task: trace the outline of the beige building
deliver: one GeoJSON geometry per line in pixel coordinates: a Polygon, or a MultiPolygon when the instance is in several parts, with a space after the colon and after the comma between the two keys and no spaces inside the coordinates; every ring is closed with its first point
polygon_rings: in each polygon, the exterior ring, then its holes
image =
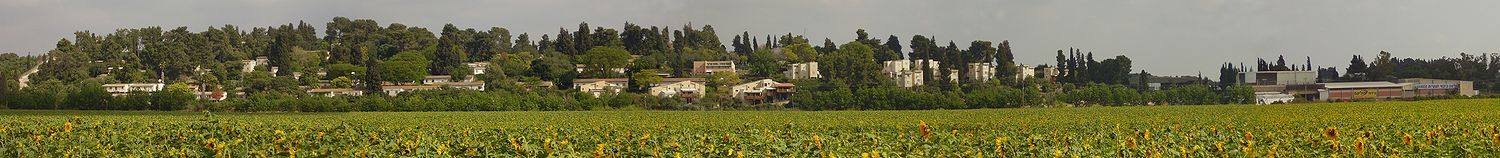
{"type": "Polygon", "coordinates": [[[578,89],[579,91],[589,93],[597,97],[601,96],[604,94],[609,94],[618,93],[627,88],[628,82],[629,80],[625,78],[607,78],[603,79],[579,79],[574,81],[574,87],[578,89]]]}
{"type": "Polygon", "coordinates": [[[820,78],[822,77],[819,71],[817,62],[806,62],[804,63],[799,63],[791,64],[788,68],[784,73],[788,79],[799,79],[820,78]]]}
{"type": "Polygon", "coordinates": [[[692,73],[694,74],[705,75],[724,72],[730,72],[732,73],[737,71],[734,61],[694,61],[692,73]]]}
{"type": "Polygon", "coordinates": [[[796,92],[795,85],[788,83],[782,83],[774,81],[770,79],[759,80],[753,81],[731,87],[731,93],[735,99],[740,99],[742,103],[750,104],[773,103],[779,102],[783,102],[796,92]]]}
{"type": "Polygon", "coordinates": [[[996,68],[993,63],[967,63],[968,68],[969,80],[979,82],[986,82],[992,79],[996,74],[996,68]]]}
{"type": "Polygon", "coordinates": [[[696,81],[690,80],[682,80],[674,82],[666,82],[658,84],[649,89],[649,95],[660,97],[673,97],[682,98],[690,102],[694,102],[701,97],[706,89],[705,83],[701,80],[696,81]]]}

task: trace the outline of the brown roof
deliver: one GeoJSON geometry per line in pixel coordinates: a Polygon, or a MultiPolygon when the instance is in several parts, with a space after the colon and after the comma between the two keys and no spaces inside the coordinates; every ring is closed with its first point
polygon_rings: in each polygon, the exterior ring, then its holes
{"type": "Polygon", "coordinates": [[[601,79],[578,79],[573,82],[576,83],[589,83],[601,81],[610,82],[628,82],[628,78],[603,78],[601,79]]]}
{"type": "Polygon", "coordinates": [[[677,82],[686,81],[703,82],[707,80],[703,78],[662,78],[661,82],[677,82]]]}
{"type": "Polygon", "coordinates": [[[310,93],[323,93],[340,92],[357,91],[357,90],[346,88],[337,88],[335,89],[311,89],[307,91],[310,93]]]}
{"type": "Polygon", "coordinates": [[[386,86],[382,86],[382,89],[435,89],[439,87],[437,86],[402,86],[388,85],[386,86]]]}

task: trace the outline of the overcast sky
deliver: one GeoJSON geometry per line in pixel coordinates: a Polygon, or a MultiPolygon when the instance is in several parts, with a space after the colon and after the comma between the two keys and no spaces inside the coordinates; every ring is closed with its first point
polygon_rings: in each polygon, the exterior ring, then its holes
{"type": "Polygon", "coordinates": [[[638,24],[679,27],[686,23],[714,25],[725,44],[737,33],[745,31],[762,38],[767,34],[804,34],[819,44],[824,37],[841,44],[854,38],[854,29],[864,28],[875,37],[883,38],[895,34],[907,43],[913,35],[935,36],[940,41],[954,41],[964,48],[972,40],[1011,41],[1019,62],[1032,65],[1053,63],[1056,50],[1074,47],[1094,52],[1098,59],[1123,54],[1133,58],[1136,70],[1144,69],[1158,75],[1195,75],[1201,71],[1207,77],[1217,76],[1218,64],[1228,61],[1254,64],[1256,56],[1272,59],[1281,54],[1287,55],[1290,63],[1302,63],[1310,55],[1315,65],[1346,67],[1352,54],[1372,56],[1383,49],[1399,57],[1433,58],[1468,53],[1500,53],[1500,8],[1500,1],[1482,0],[1106,0],[1083,1],[1063,0],[981,0],[965,1],[911,0],[759,0],[733,1],[707,0],[529,0],[464,1],[332,0],[156,0],[127,1],[103,0],[0,0],[0,52],[45,53],[59,39],[72,37],[73,31],[88,30],[103,34],[121,28],[188,26],[195,32],[227,23],[249,28],[307,21],[319,29],[334,16],[374,19],[384,25],[393,22],[428,28],[436,33],[446,23],[475,28],[506,27],[514,33],[555,34],[560,26],[573,31],[582,20],[596,26],[617,28],[627,21],[638,24]]]}

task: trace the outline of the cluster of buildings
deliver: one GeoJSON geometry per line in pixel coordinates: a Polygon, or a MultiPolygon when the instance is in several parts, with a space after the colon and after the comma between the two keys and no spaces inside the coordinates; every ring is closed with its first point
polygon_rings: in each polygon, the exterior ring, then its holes
{"type": "Polygon", "coordinates": [[[1317,79],[1317,73],[1313,71],[1259,71],[1255,72],[1241,72],[1236,76],[1241,83],[1252,85],[1256,92],[1256,104],[1264,104],[1283,103],[1299,101],[1339,101],[1362,100],[1385,100],[1404,99],[1416,97],[1427,97],[1456,95],[1463,96],[1472,96],[1477,94],[1472,81],[1447,80],[1418,78],[1401,79],[1394,82],[1381,81],[1365,82],[1342,82],[1320,83],[1317,79]]]}

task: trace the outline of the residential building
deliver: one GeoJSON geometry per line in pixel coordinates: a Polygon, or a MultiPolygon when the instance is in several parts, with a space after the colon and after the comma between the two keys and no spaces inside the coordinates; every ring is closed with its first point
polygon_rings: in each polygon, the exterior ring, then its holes
{"type": "Polygon", "coordinates": [[[422,79],[422,83],[428,85],[437,84],[441,83],[452,82],[452,77],[448,75],[438,75],[436,76],[425,76],[423,80],[422,79]]]}
{"type": "Polygon", "coordinates": [[[717,73],[728,72],[732,73],[737,71],[734,61],[695,61],[691,64],[693,64],[692,74],[705,75],[717,73]]]}
{"type": "Polygon", "coordinates": [[[1043,67],[1035,68],[1036,70],[1035,74],[1044,79],[1052,81],[1055,81],[1057,77],[1061,74],[1059,70],[1055,67],[1048,66],[1050,67],[1043,67]]]}
{"type": "Polygon", "coordinates": [[[1406,83],[1413,84],[1415,89],[1413,93],[1415,97],[1440,96],[1452,95],[1473,96],[1477,94],[1477,90],[1474,90],[1474,85],[1472,81],[1451,80],[1416,78],[1400,79],[1397,83],[1406,83]]]}
{"type": "Polygon", "coordinates": [[[1030,65],[1021,64],[1017,64],[1016,69],[1015,76],[1017,80],[1020,80],[1029,78],[1033,78],[1037,76],[1037,72],[1035,68],[1030,65]]]}
{"type": "Polygon", "coordinates": [[[446,82],[436,83],[432,85],[441,87],[445,87],[463,89],[473,90],[480,91],[485,91],[485,82],[481,81],[476,81],[472,82],[446,82]]]}
{"type": "Polygon", "coordinates": [[[784,73],[788,79],[799,79],[820,78],[822,77],[819,71],[817,62],[806,62],[804,63],[797,63],[791,64],[788,68],[784,73]]]}
{"type": "MultiPolygon", "coordinates": [[[[575,71],[579,73],[581,73],[585,72],[588,68],[588,66],[584,64],[575,64],[575,71]]],[[[612,72],[620,74],[625,74],[626,69],[624,68],[614,68],[609,70],[612,71],[612,72]]]]}
{"type": "Polygon", "coordinates": [[[703,94],[706,89],[705,83],[699,77],[697,81],[689,80],[681,80],[674,82],[664,82],[650,88],[649,91],[649,95],[660,97],[673,97],[682,98],[688,102],[696,102],[703,94]]]}
{"type": "Polygon", "coordinates": [[[106,91],[110,93],[114,96],[126,95],[131,92],[145,92],[152,93],[163,90],[165,87],[165,85],[161,83],[130,83],[126,84],[103,84],[102,86],[106,91]]]}
{"type": "Polygon", "coordinates": [[[434,90],[440,88],[437,86],[426,85],[420,86],[410,86],[390,85],[386,85],[382,87],[383,92],[390,96],[395,96],[401,93],[422,90],[434,90]]]}
{"type": "Polygon", "coordinates": [[[319,89],[312,89],[308,90],[308,93],[315,96],[335,97],[338,96],[363,96],[363,91],[353,89],[345,88],[323,89],[319,89]]]}
{"type": "MultiPolygon", "coordinates": [[[[899,87],[911,87],[920,86],[925,83],[925,77],[923,71],[922,63],[927,63],[928,68],[932,69],[933,73],[940,73],[935,71],[937,71],[940,64],[940,61],[922,60],[894,60],[890,61],[885,61],[882,72],[892,79],[899,87]]],[[[954,81],[958,80],[957,70],[949,74],[949,80],[954,81]]]]}
{"type": "Polygon", "coordinates": [[[969,74],[969,80],[977,82],[987,82],[992,79],[996,74],[997,69],[993,63],[970,63],[966,65],[968,66],[967,74],[969,74]]]}
{"type": "Polygon", "coordinates": [[[731,93],[734,98],[741,100],[742,103],[751,104],[774,103],[783,102],[796,92],[795,85],[788,83],[782,83],[774,81],[770,79],[763,79],[761,80],[753,81],[731,87],[731,93]]]}
{"type": "Polygon", "coordinates": [[[579,79],[574,81],[574,87],[578,89],[579,91],[589,93],[597,97],[607,94],[619,93],[624,89],[626,89],[629,81],[627,78],[607,78],[603,79],[579,79]]]}
{"type": "Polygon", "coordinates": [[[472,73],[470,74],[476,75],[480,75],[485,74],[489,66],[489,62],[472,62],[468,63],[464,64],[469,67],[472,71],[472,73]]]}
{"type": "Polygon", "coordinates": [[[267,65],[268,63],[268,58],[264,56],[259,56],[261,57],[257,57],[253,60],[242,60],[241,63],[243,64],[241,68],[241,72],[247,73],[252,72],[258,67],[260,66],[267,65]]]}

